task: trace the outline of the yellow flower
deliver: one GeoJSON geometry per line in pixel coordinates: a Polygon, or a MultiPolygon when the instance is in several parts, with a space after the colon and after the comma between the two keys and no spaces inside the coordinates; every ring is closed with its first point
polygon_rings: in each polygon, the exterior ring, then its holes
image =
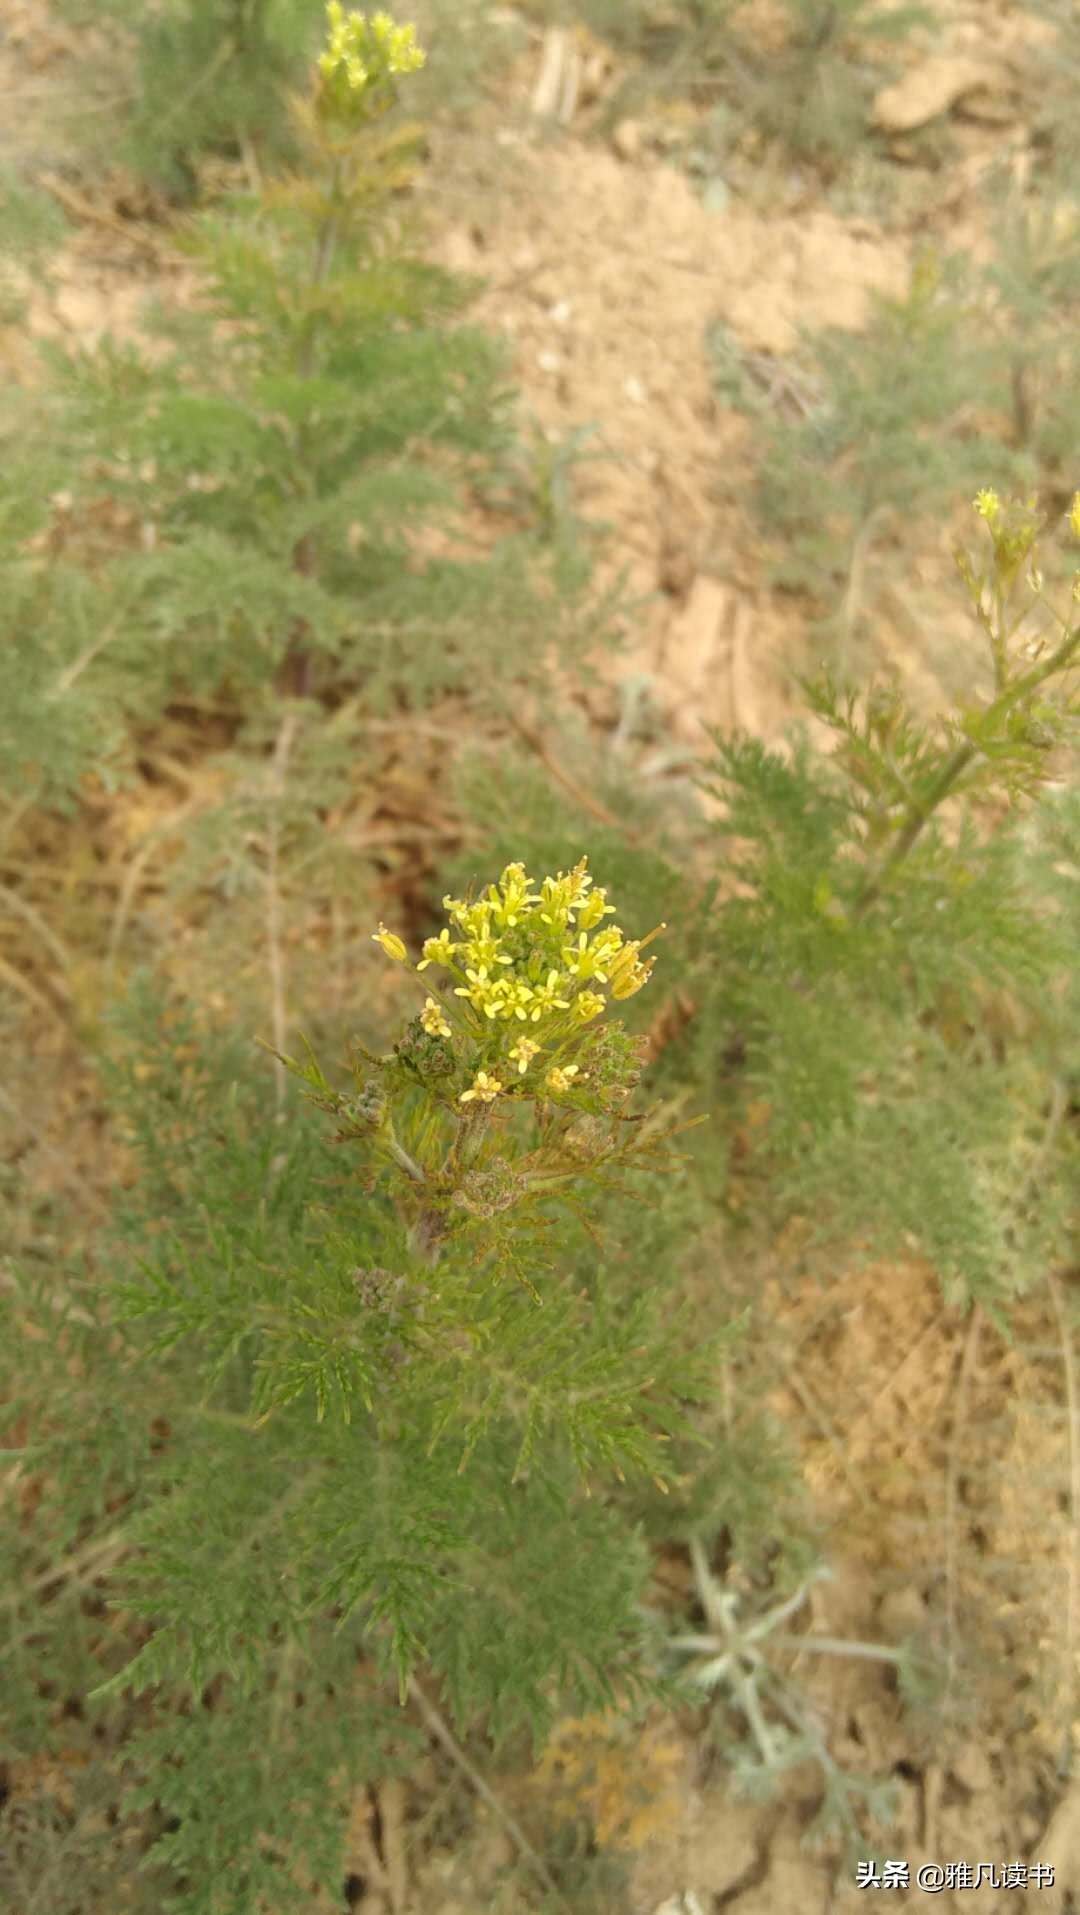
{"type": "Polygon", "coordinates": [[[449,929],[444,928],[438,937],[425,940],[422,949],[422,959],[416,970],[421,971],[432,963],[448,965],[460,947],[451,941],[449,929]]]}
{"type": "Polygon", "coordinates": [[[425,1031],[432,1035],[446,1037],[451,1036],[451,1027],[441,1007],[436,1000],[428,995],[420,1020],[425,1031]]]}
{"type": "Polygon", "coordinates": [[[639,953],[668,927],[662,922],[643,941],[633,940],[624,943],[614,961],[610,963],[611,994],[614,999],[623,1000],[635,994],[647,982],[652,970],[655,960],[651,959],[644,965],[640,962],[639,953]]]}
{"type": "Polygon", "coordinates": [[[472,1087],[460,1094],[459,1102],[466,1103],[476,1100],[491,1103],[503,1089],[501,1082],[484,1071],[478,1071],[472,1087]]]}
{"type": "MultiPolygon", "coordinates": [[[[562,1094],[574,1088],[573,1080],[581,1074],[579,1066],[571,1064],[563,1067],[554,1067],[548,1071],[545,1081],[546,1087],[557,1094],[562,1094]]],[[[588,1077],[587,1072],[582,1080],[588,1077]]]]}
{"type": "Polygon", "coordinates": [[[538,1022],[546,1012],[555,1009],[569,1009],[569,1000],[557,995],[561,983],[560,974],[556,969],[550,969],[546,982],[532,991],[528,1015],[533,1022],[538,1022]]]}
{"type": "Polygon", "coordinates": [[[617,955],[608,965],[609,975],[612,980],[616,980],[623,972],[632,967],[637,960],[641,945],[640,940],[631,940],[623,943],[617,955]]]}
{"type": "Polygon", "coordinates": [[[343,80],[346,92],[360,93],[371,84],[400,73],[414,71],[424,64],[425,55],[415,42],[415,26],[408,24],[398,27],[387,13],[379,12],[369,21],[364,14],[357,12],[346,13],[339,0],[328,0],[327,11],[328,43],[318,62],[320,73],[330,86],[340,88],[343,80]]]}
{"type": "Polygon", "coordinates": [[[1080,538],[1080,490],[1074,494],[1068,516],[1068,523],[1075,536],[1080,538]]]}
{"type": "Polygon", "coordinates": [[[544,878],[540,900],[547,908],[540,913],[541,921],[558,928],[564,928],[571,914],[584,905],[591,881],[586,872],[587,858],[583,857],[569,875],[561,873],[555,878],[544,878]]]}
{"type": "MultiPolygon", "coordinates": [[[[456,987],[453,994],[466,998],[478,1009],[487,1011],[494,998],[495,986],[493,981],[489,978],[487,968],[482,966],[478,968],[466,967],[467,985],[456,987]]],[[[494,1009],[487,1013],[494,1016],[494,1009]]]]}
{"type": "Polygon", "coordinates": [[[500,993],[500,1015],[508,1020],[514,1016],[520,1021],[528,1021],[534,992],[525,981],[517,978],[511,979],[498,979],[498,986],[500,993]]]}
{"type": "Polygon", "coordinates": [[[534,1056],[538,1054],[541,1048],[538,1044],[525,1037],[518,1039],[508,1053],[509,1059],[517,1064],[519,1074],[524,1075],[528,1068],[534,1056]]]}
{"type": "Polygon", "coordinates": [[[577,1015],[583,1022],[588,1021],[601,1013],[605,1007],[605,1000],[599,994],[587,991],[579,994],[574,1007],[577,1015]]]}
{"type": "Polygon", "coordinates": [[[517,925],[532,905],[539,901],[538,895],[530,890],[531,882],[522,863],[513,863],[505,868],[499,881],[499,887],[489,886],[488,896],[496,919],[507,929],[517,925]]]}
{"type": "Polygon", "coordinates": [[[372,941],[378,942],[386,954],[396,961],[403,962],[407,957],[407,949],[402,939],[387,929],[380,920],[378,931],[372,935],[372,941]]]}
{"type": "Polygon", "coordinates": [[[605,929],[593,941],[592,949],[599,964],[609,971],[613,962],[624,945],[623,934],[616,925],[605,929]]]}
{"type": "Polygon", "coordinates": [[[983,488],[977,493],[973,502],[973,506],[978,515],[991,525],[996,521],[1000,511],[1000,500],[996,491],[991,488],[983,488]]]}
{"type": "Polygon", "coordinates": [[[649,981],[656,959],[650,959],[643,964],[636,960],[627,969],[621,970],[611,987],[612,999],[623,1001],[636,994],[649,981]]]}
{"type": "Polygon", "coordinates": [[[465,931],[468,937],[473,939],[487,937],[489,920],[492,907],[489,901],[485,899],[471,905],[462,900],[456,900],[448,895],[443,898],[443,906],[465,931]]]}
{"type": "Polygon", "coordinates": [[[570,974],[583,980],[594,976],[601,982],[607,982],[607,973],[601,966],[601,955],[598,940],[590,947],[586,931],[581,931],[578,936],[577,946],[570,944],[563,948],[562,957],[570,974]]]}
{"type": "Polygon", "coordinates": [[[508,955],[500,951],[500,941],[496,938],[487,935],[470,940],[466,948],[467,962],[475,967],[489,971],[493,963],[508,966],[513,963],[513,959],[508,955]]]}
{"type": "Polygon", "coordinates": [[[381,11],[372,18],[371,35],[383,55],[386,71],[390,73],[403,73],[417,70],[424,65],[426,56],[415,42],[415,25],[408,23],[398,27],[386,12],[381,11]]]}
{"type": "Polygon", "coordinates": [[[615,907],[606,903],[607,892],[602,889],[596,889],[578,911],[578,922],[579,928],[587,930],[594,928],[602,920],[603,916],[615,913],[615,907]]]}

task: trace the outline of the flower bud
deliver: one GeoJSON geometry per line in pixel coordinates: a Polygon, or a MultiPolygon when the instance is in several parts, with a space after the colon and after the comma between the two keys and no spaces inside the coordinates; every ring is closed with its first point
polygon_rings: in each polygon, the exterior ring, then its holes
{"type": "Polygon", "coordinates": [[[524,1193],[525,1183],[506,1159],[498,1159],[488,1166],[468,1171],[452,1195],[451,1202],[471,1215],[486,1218],[512,1207],[524,1193]]]}
{"type": "Polygon", "coordinates": [[[345,1100],[341,1107],[341,1112],[356,1134],[372,1134],[379,1129],[386,1115],[387,1100],[384,1091],[377,1083],[370,1083],[362,1087],[355,1098],[345,1100]]]}
{"type": "Polygon", "coordinates": [[[378,942],[386,954],[397,962],[404,962],[407,958],[407,949],[401,938],[387,929],[384,924],[380,921],[377,932],[372,935],[372,941],[378,942]]]}

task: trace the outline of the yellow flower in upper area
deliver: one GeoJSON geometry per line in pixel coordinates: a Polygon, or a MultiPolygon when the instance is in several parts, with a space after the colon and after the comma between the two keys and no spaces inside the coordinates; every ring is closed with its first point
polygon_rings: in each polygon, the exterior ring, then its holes
{"type": "Polygon", "coordinates": [[[614,913],[615,907],[606,902],[606,890],[598,889],[593,891],[587,900],[579,909],[577,918],[579,929],[590,930],[600,923],[604,916],[614,913]]]}
{"type": "Polygon", "coordinates": [[[1068,523],[1074,535],[1080,538],[1080,490],[1074,494],[1068,516],[1068,523]]]}
{"type": "Polygon", "coordinates": [[[599,963],[608,971],[624,944],[623,934],[617,926],[611,926],[601,931],[593,941],[592,948],[599,963]]]}
{"type": "Polygon", "coordinates": [[[992,525],[999,515],[1000,509],[1000,500],[996,491],[991,488],[983,488],[977,493],[973,502],[974,510],[986,521],[992,525]]]}
{"type": "Polygon", "coordinates": [[[639,962],[639,953],[668,927],[662,922],[643,940],[624,941],[617,955],[608,965],[612,998],[624,999],[634,994],[649,979],[655,960],[651,959],[644,965],[639,962]]]}
{"type": "Polygon", "coordinates": [[[519,1038],[508,1053],[510,1061],[516,1063],[520,1075],[524,1075],[534,1057],[540,1052],[541,1046],[528,1038],[519,1038]]]}
{"type": "Polygon", "coordinates": [[[577,1015],[583,1022],[588,1021],[601,1013],[605,1007],[605,999],[595,992],[586,991],[579,994],[575,1001],[574,1008],[577,1015]]]}
{"type": "Polygon", "coordinates": [[[512,965],[514,959],[500,950],[500,939],[487,935],[470,940],[466,948],[467,963],[478,969],[482,968],[487,972],[495,964],[506,966],[512,965]]]}
{"type": "Polygon", "coordinates": [[[507,865],[502,874],[498,886],[489,886],[488,897],[496,920],[506,928],[514,928],[526,914],[531,906],[539,901],[539,895],[531,891],[531,881],[521,863],[507,865]]]}
{"type": "Polygon", "coordinates": [[[591,881],[586,869],[588,859],[584,856],[570,874],[559,873],[556,878],[544,878],[540,901],[545,907],[540,913],[541,921],[561,929],[567,925],[570,915],[584,906],[591,881]]]}
{"type": "Polygon", "coordinates": [[[449,929],[443,928],[438,937],[425,940],[422,949],[422,958],[416,969],[421,971],[433,963],[449,965],[461,946],[451,941],[449,929]]]}
{"type": "Polygon", "coordinates": [[[428,996],[423,1010],[420,1015],[420,1020],[425,1031],[432,1035],[447,1037],[451,1036],[451,1028],[443,1010],[436,1000],[428,996]]]}
{"type": "Polygon", "coordinates": [[[564,947],[562,954],[563,961],[571,975],[583,980],[594,976],[601,982],[607,982],[607,972],[602,969],[596,943],[590,946],[587,933],[581,930],[578,936],[577,945],[569,944],[564,947]]]}
{"type": "Polygon", "coordinates": [[[623,943],[619,951],[613,960],[609,961],[608,967],[609,977],[614,981],[625,971],[633,966],[637,960],[641,945],[640,940],[630,940],[623,943]]]}
{"type": "Polygon", "coordinates": [[[386,954],[396,961],[403,962],[407,957],[407,949],[401,938],[387,929],[380,920],[378,931],[372,935],[372,941],[378,942],[386,954]]]}
{"type": "Polygon", "coordinates": [[[470,939],[484,938],[488,935],[490,915],[492,907],[487,898],[471,905],[467,901],[454,899],[448,895],[443,898],[443,906],[456,921],[470,939]]]}
{"type": "Polygon", "coordinates": [[[473,1101],[492,1102],[502,1092],[503,1086],[499,1080],[484,1071],[478,1071],[472,1087],[460,1094],[459,1101],[464,1104],[473,1101]]]}
{"type": "Polygon", "coordinates": [[[374,15],[371,24],[372,37],[384,56],[386,70],[391,73],[404,73],[417,70],[424,65],[426,56],[416,42],[414,24],[408,23],[398,26],[384,10],[374,15]]]}
{"type": "MultiPolygon", "coordinates": [[[[563,1067],[554,1067],[546,1074],[545,1083],[547,1088],[557,1094],[562,1094],[574,1088],[574,1079],[582,1075],[580,1067],[574,1064],[570,1064],[563,1067]]],[[[583,1082],[589,1074],[584,1073],[583,1082]]]]}
{"type": "Polygon", "coordinates": [[[345,11],[339,0],[328,0],[327,10],[328,44],[317,62],[323,79],[333,87],[358,94],[371,84],[386,80],[396,74],[413,71],[424,65],[425,55],[416,43],[414,25],[397,26],[387,12],[376,13],[370,20],[362,13],[345,11]]]}
{"type": "Polygon", "coordinates": [[[612,984],[611,993],[613,999],[623,1001],[636,994],[649,981],[656,959],[649,959],[644,964],[636,960],[630,967],[621,971],[612,984]]]}

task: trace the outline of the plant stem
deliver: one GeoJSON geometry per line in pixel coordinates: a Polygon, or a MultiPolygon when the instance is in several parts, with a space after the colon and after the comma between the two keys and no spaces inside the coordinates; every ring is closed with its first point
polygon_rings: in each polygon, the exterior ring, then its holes
{"type": "Polygon", "coordinates": [[[409,1677],[408,1694],[418,1709],[428,1729],[467,1778],[476,1792],[489,1806],[511,1836],[523,1858],[530,1864],[559,1909],[569,1912],[569,1907],[547,1865],[529,1841],[522,1828],[472,1763],[453,1735],[448,1726],[414,1677],[409,1677]]]}
{"type": "MultiPolygon", "coordinates": [[[[339,227],[343,161],[339,155],[333,163],[326,207],[318,230],[309,286],[309,293],[315,294],[325,281],[331,265],[339,227]]],[[[308,696],[310,676],[310,654],[303,642],[304,628],[300,622],[289,644],[282,670],[282,686],[288,693],[301,698],[308,696]]],[[[301,379],[310,379],[314,366],[318,315],[309,310],[296,354],[296,372],[301,379]]],[[[294,553],[295,568],[302,576],[309,577],[315,573],[315,553],[311,538],[306,534],[298,540],[294,553]]],[[[307,449],[301,427],[298,450],[301,469],[307,464],[307,449]]]]}
{"type": "MultiPolygon", "coordinates": [[[[869,875],[855,903],[854,916],[860,918],[881,893],[893,871],[908,855],[934,813],[946,799],[977,754],[978,745],[966,739],[948,757],[922,797],[914,802],[896,839],[876,871],[869,875]]],[[[1043,663],[1037,664],[1002,690],[987,708],[984,720],[990,723],[1005,716],[1014,706],[1034,692],[1045,681],[1069,668],[1080,646],[1080,625],[1068,630],[1060,645],[1043,663]]]]}

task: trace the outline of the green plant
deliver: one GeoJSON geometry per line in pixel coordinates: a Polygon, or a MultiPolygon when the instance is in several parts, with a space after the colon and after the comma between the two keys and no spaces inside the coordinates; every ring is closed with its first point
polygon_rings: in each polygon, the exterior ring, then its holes
{"type": "MultiPolygon", "coordinates": [[[[51,355],[35,392],[5,394],[0,519],[4,526],[0,788],[10,799],[4,847],[18,852],[21,821],[47,807],[75,813],[82,796],[135,783],[139,766],[156,759],[163,727],[187,725],[182,752],[215,759],[202,798],[162,849],[170,899],[229,900],[238,943],[226,960],[234,975],[254,934],[280,945],[302,870],[304,908],[359,908],[355,857],[324,828],[327,813],[350,802],[359,777],[378,787],[387,725],[444,698],[480,711],[544,685],[552,659],[616,634],[618,607],[591,594],[586,549],[566,513],[505,515],[496,537],[481,500],[515,454],[513,403],[496,343],[458,322],[473,288],[424,262],[409,227],[409,184],[422,136],[393,118],[396,76],[375,47],[365,84],[346,93],[323,72],[293,108],[300,167],[190,221],[180,237],[202,277],[194,301],[157,314],[155,338],[51,355]]],[[[126,906],[104,934],[115,959],[126,906]]]]}
{"type": "MultiPolygon", "coordinates": [[[[743,1332],[694,1425],[709,1445],[668,1499],[645,1510],[647,1534],[689,1545],[704,1624],[676,1630],[695,1639],[659,1649],[661,1670],[693,1655],[702,1686],[718,1698],[711,1722],[718,1750],[747,1788],[772,1794],[787,1763],[814,1759],[821,1779],[818,1829],[863,1852],[888,1804],[888,1787],[840,1764],[786,1655],[814,1647],[813,1636],[784,1640],[790,1609],[831,1547],[793,1491],[793,1472],[761,1408],[777,1384],[805,1403],[807,1422],[845,1464],[843,1432],[801,1387],[797,1339],[777,1321],[776,1296],[821,1293],[821,1321],[836,1274],[865,1266],[868,1299],[913,1259],[933,1270],[957,1327],[990,1323],[1007,1339],[1076,1256],[1080,1010],[1074,954],[1080,929],[1080,812],[1074,775],[1080,646],[1080,573],[1062,609],[1045,583],[1046,524],[1029,497],[1006,504],[988,487],[975,500],[985,553],[956,552],[985,661],[988,689],[932,723],[918,718],[890,682],[861,695],[825,676],[805,689],[832,747],[797,733],[781,749],[717,733],[704,781],[714,816],[680,825],[617,754],[604,761],[568,728],[553,745],[563,794],[538,772],[470,769],[461,791],[470,814],[487,819],[489,855],[511,841],[557,858],[585,812],[607,814],[594,839],[619,884],[686,928],[664,968],[666,995],[650,1023],[657,1086],[707,1098],[715,1122],[687,1140],[692,1180],[707,1204],[697,1257],[688,1250],[688,1285],[738,1314],[743,1332]],[[703,1538],[717,1543],[704,1573],[703,1538]]],[[[955,1670],[994,1656],[980,1618],[953,1599],[928,1606],[926,1636],[895,1651],[860,1642],[843,1651],[892,1664],[904,1699],[926,1713],[938,1739],[955,1733],[955,1670]]],[[[956,1578],[941,1520],[931,1512],[921,1546],[928,1576],[956,1578]]],[[[1066,531],[1080,539],[1080,497],[1073,498],[1066,531]]],[[[982,1704],[976,1675],[964,1700],[976,1718],[982,1704]]]]}
{"type": "MultiPolygon", "coordinates": [[[[609,867],[687,927],[658,1028],[672,1027],[657,1068],[659,1083],[696,1086],[719,1116],[697,1171],[724,1208],[740,1265],[794,1218],[805,1222],[804,1253],[922,1251],[939,1272],[951,1299],[1002,1308],[1060,1254],[1072,1225],[1059,1168],[1072,1150],[1071,1131],[1055,1124],[1050,1161],[1040,1155],[1055,1082],[1076,1054],[1076,997],[1068,984],[1074,900],[1064,879],[1076,812],[1068,782],[1056,792],[1076,732],[1077,588],[1064,615],[1050,602],[1039,541],[1043,522],[1029,499],[1004,506],[988,488],[977,499],[991,547],[987,565],[957,553],[986,657],[987,690],[933,723],[917,717],[891,682],[862,695],[827,674],[805,685],[810,707],[835,740],[828,753],[797,733],[783,750],[750,738],[716,736],[704,782],[718,815],[706,831],[662,823],[616,765],[582,774],[592,798],[641,839],[619,870],[616,828],[598,841],[609,867]],[[1023,1031],[1011,1044],[987,1028],[995,1009],[1023,1031]],[[1037,1164],[1040,1201],[1029,1183],[1037,1164]]],[[[511,838],[558,858],[563,830],[551,789],[503,767],[469,773],[467,804],[490,820],[489,854],[511,838]]]]}
{"type": "Polygon", "coordinates": [[[831,1755],[825,1729],[783,1665],[784,1652],[874,1660],[913,1674],[925,1689],[929,1667],[924,1646],[912,1643],[896,1648],[787,1629],[806,1604],[812,1583],[829,1577],[829,1570],[818,1565],[791,1595],[762,1613],[744,1615],[745,1602],[737,1588],[726,1587],[715,1577],[701,1539],[695,1536],[689,1541],[696,1596],[707,1626],[705,1630],[673,1634],[667,1641],[667,1653],[680,1661],[691,1690],[703,1690],[741,1718],[749,1732],[745,1741],[734,1745],[725,1735],[723,1748],[738,1785],[750,1795],[772,1797],[784,1772],[811,1760],[822,1770],[822,1800],[807,1832],[808,1841],[821,1841],[839,1833],[848,1860],[864,1852],[866,1836],[861,1816],[884,1828],[895,1814],[895,1777],[862,1778],[842,1768],[831,1755]]]}
{"type": "MultiPolygon", "coordinates": [[[[243,167],[249,177],[297,159],[299,150],[285,106],[317,50],[324,9],[314,0],[159,0],[151,7],[129,0],[57,0],[62,12],[75,23],[95,30],[80,67],[78,90],[60,107],[65,129],[83,165],[129,167],[176,204],[214,197],[224,173],[243,167]]],[[[441,107],[472,99],[503,48],[499,31],[507,25],[487,0],[421,0],[414,13],[423,41],[437,51],[432,73],[422,76],[418,90],[428,111],[434,94],[441,107]]]]}
{"type": "MultiPolygon", "coordinates": [[[[417,1006],[390,1050],[355,1044],[351,1082],[336,1084],[311,1052],[283,1071],[276,1109],[242,1044],[209,1015],[136,983],[108,1019],[107,1099],[130,1162],[90,1255],[61,1262],[46,1229],[31,1229],[3,1271],[5,1425],[22,1501],[6,1510],[12,1758],[58,1746],[43,1667],[110,1708],[126,1838],[145,1851],[147,1907],[241,1915],[340,1883],[350,1797],[414,1761],[434,1682],[453,1721],[511,1758],[561,1715],[686,1695],[674,1663],[691,1653],[751,1737],[736,1763],[748,1786],[774,1786],[786,1762],[811,1753],[823,1772],[823,1812],[850,1841],[884,1802],[839,1766],[783,1660],[790,1605],[823,1555],[759,1405],[776,1329],[756,1300],[781,1230],[796,1226],[793,1256],[830,1269],[836,1255],[921,1250],[955,1302],[1008,1324],[1011,1302],[1063,1258],[1075,1227],[1078,900],[1080,815],[1074,790],[1044,790],[1069,745],[1080,626],[1051,609],[1040,573],[1040,516],[985,489],[977,500],[990,558],[958,557],[989,655],[994,689],[935,731],[881,690],[862,700],[827,682],[809,689],[837,755],[717,739],[712,781],[727,810],[693,847],[625,769],[591,764],[588,801],[609,816],[594,828],[630,916],[659,907],[681,926],[660,976],[686,1011],[653,1071],[668,1110],[633,1111],[641,1043],[607,1014],[647,1002],[645,944],[616,931],[581,859],[535,887],[516,859],[493,886],[444,899],[450,922],[427,938],[414,970],[403,938],[381,924],[372,935],[417,1006]],[[670,1655],[648,1604],[649,1540],[688,1542],[707,1625],[670,1655]],[[663,1174],[665,1140],[703,1088],[719,1121],[687,1131],[682,1175],[663,1174]],[[722,1538],[728,1587],[701,1577],[701,1538],[722,1538]],[[734,1416],[717,1400],[716,1357],[740,1377],[734,1416]],[[1026,1021],[1014,1043],[991,1016],[1003,995],[1026,1021]]],[[[470,769],[468,815],[487,832],[556,847],[580,828],[546,783],[470,769]]],[[[553,1908],[577,1892],[576,1861],[532,1857],[553,1908]]],[[[42,1829],[15,1848],[16,1881],[40,1879],[42,1829]]],[[[889,1656],[905,1679],[927,1675],[923,1651],[889,1656]]],[[[77,1800],[90,1818],[103,1798],[89,1780],[77,1800]]]]}
{"type": "MultiPolygon", "coordinates": [[[[881,687],[862,701],[825,678],[807,687],[812,706],[837,739],[832,761],[818,761],[803,747],[789,760],[749,742],[718,741],[716,792],[729,806],[722,833],[734,846],[741,896],[718,901],[708,941],[719,940],[726,957],[702,982],[709,1042],[723,1053],[742,1048],[745,1069],[734,1074],[771,1113],[756,1171],[778,1173],[789,1203],[804,1216],[817,1207],[821,1237],[922,1248],[957,1299],[980,1298],[991,1307],[1028,1286],[1059,1252],[1070,1228],[1064,1191],[1038,1155],[1053,1082],[1075,1043],[1073,995],[1063,991],[1069,941],[1048,860],[1039,866],[1019,806],[1045,786],[1075,733],[1078,623],[1048,606],[1038,559],[1039,518],[1030,499],[1006,507],[987,489],[976,500],[993,548],[985,568],[960,551],[956,557],[989,652],[993,688],[935,728],[916,721],[896,687],[881,687]],[[1001,992],[1027,1008],[1024,1042],[997,1049],[984,1031],[988,1004],[1001,992]],[[1039,1162],[1040,1204],[1032,1206],[1030,1163],[1039,1162]]],[[[1053,830],[1057,801],[1050,796],[1035,813],[1041,830],[1053,830]]],[[[1055,1131],[1054,1150],[1070,1147],[1055,1131]]]]}
{"type": "MultiPolygon", "coordinates": [[[[171,195],[190,200],[197,190],[199,165],[207,156],[247,154],[253,164],[279,161],[290,154],[289,124],[282,111],[285,90],[314,51],[319,29],[319,9],[306,0],[165,0],[155,7],[133,6],[130,0],[108,0],[88,13],[83,0],[64,0],[65,11],[79,21],[107,22],[110,56],[100,75],[91,75],[115,102],[104,126],[109,135],[108,160],[125,160],[171,195]],[[125,112],[115,110],[117,74],[131,74],[125,112]]],[[[72,120],[85,139],[101,140],[101,108],[88,120],[74,108],[72,120]]]]}
{"type": "Polygon", "coordinates": [[[998,178],[992,179],[987,195],[998,207],[994,229],[995,253],[982,275],[985,305],[1005,383],[1012,447],[1030,458],[1042,484],[1068,492],[1070,464],[1080,419],[1077,396],[1080,367],[1075,342],[1075,310],[1080,288],[1080,256],[1077,245],[1080,211],[1075,179],[1061,170],[1040,180],[1037,196],[1021,195],[998,178]]]}
{"type": "Polygon", "coordinates": [[[1072,0],[1029,0],[1030,10],[1056,29],[1051,42],[1035,41],[1029,55],[1036,109],[1035,129],[1040,156],[1049,155],[1051,171],[1071,170],[1075,184],[1080,157],[1080,144],[1073,107],[1076,86],[1080,78],[1080,17],[1072,0]]]}
{"type": "Polygon", "coordinates": [[[771,576],[783,587],[810,592],[819,603],[840,604],[824,623],[845,658],[873,603],[874,558],[889,537],[983,475],[1008,476],[1010,456],[978,422],[994,370],[986,340],[980,344],[963,260],[940,262],[928,257],[915,270],[905,298],[875,297],[870,326],[857,336],[834,328],[815,336],[809,382],[813,397],[793,420],[768,411],[767,403],[754,396],[751,409],[763,420],[763,442],[756,501],[763,522],[782,542],[771,576]]]}
{"type": "Polygon", "coordinates": [[[639,54],[642,62],[609,109],[611,119],[646,93],[685,94],[711,109],[704,135],[721,164],[734,148],[777,149],[789,158],[816,165],[831,175],[868,135],[868,102],[884,76],[877,50],[931,19],[925,5],[882,4],[882,0],[784,0],[772,31],[763,36],[756,16],[736,0],[675,0],[671,6],[644,0],[621,6],[610,0],[587,0],[575,9],[599,33],[639,54]]]}
{"type": "MultiPolygon", "coordinates": [[[[365,1083],[358,1071],[356,1093],[334,1092],[313,1057],[305,1066],[281,1058],[307,1084],[309,1097],[341,1119],[340,1138],[371,1138],[379,1154],[403,1174],[411,1202],[410,1237],[415,1248],[437,1261],[443,1244],[480,1231],[485,1256],[503,1255],[538,1303],[524,1252],[532,1219],[553,1199],[569,1200],[571,1189],[589,1169],[606,1180],[621,1164],[632,1163],[651,1138],[618,1135],[618,1108],[635,1081],[632,1050],[611,1026],[590,1030],[606,1007],[600,984],[618,1001],[631,997],[647,982],[653,964],[638,955],[650,940],[627,942],[617,928],[602,925],[612,910],[603,891],[593,891],[583,860],[567,878],[547,879],[535,894],[522,866],[514,863],[476,903],[444,899],[457,929],[426,940],[420,969],[442,966],[457,983],[448,989],[433,985],[422,1010],[388,1057],[363,1053],[377,1075],[365,1083]],[[504,1128],[529,1105],[536,1115],[536,1135],[531,1149],[508,1148],[504,1128]]],[[[381,925],[375,938],[395,961],[406,961],[405,944],[381,925]]]]}
{"type": "MultiPolygon", "coordinates": [[[[315,1885],[340,1888],[349,1792],[415,1755],[415,1734],[396,1712],[434,1678],[460,1730],[480,1724],[498,1748],[544,1734],[559,1711],[666,1692],[651,1673],[650,1632],[637,1606],[648,1561],[635,1520],[608,1494],[588,1496],[588,1479],[664,1477],[714,1356],[667,1299],[672,1276],[653,1261],[627,1212],[673,1181],[645,1174],[672,1122],[629,1108],[638,1073],[634,1043],[605,1013],[647,981],[640,943],[602,922],[612,909],[581,863],[534,889],[519,865],[472,902],[447,900],[454,927],[426,942],[423,964],[462,979],[451,991],[423,982],[425,1007],[355,1089],[336,1093],[313,1060],[296,1068],[311,1101],[335,1114],[339,1139],[361,1144],[368,1170],[358,1176],[300,1109],[277,1124],[235,1045],[141,987],[113,1020],[110,1091],[141,1164],[107,1249],[110,1283],[71,1272],[64,1286],[30,1262],[4,1273],[5,1348],[27,1354],[6,1380],[6,1419],[20,1482],[49,1479],[31,1538],[13,1521],[10,1559],[26,1570],[28,1608],[12,1593],[16,1752],[48,1738],[48,1713],[34,1687],[43,1631],[70,1629],[83,1580],[108,1573],[120,1632],[79,1631],[77,1680],[116,1700],[152,1688],[156,1706],[124,1742],[136,1784],[124,1813],[170,1818],[148,1856],[165,1907],[250,1913],[315,1885]],[[32,1571],[48,1531],[58,1606],[42,1620],[32,1571]],[[89,1450],[83,1432],[108,1370],[111,1379],[89,1450]],[[602,1238],[580,1197],[599,1187],[602,1238]],[[46,1381],[56,1364],[74,1380],[58,1397],[46,1381]]],[[[376,940],[401,965],[405,947],[381,926],[376,940]]]]}

